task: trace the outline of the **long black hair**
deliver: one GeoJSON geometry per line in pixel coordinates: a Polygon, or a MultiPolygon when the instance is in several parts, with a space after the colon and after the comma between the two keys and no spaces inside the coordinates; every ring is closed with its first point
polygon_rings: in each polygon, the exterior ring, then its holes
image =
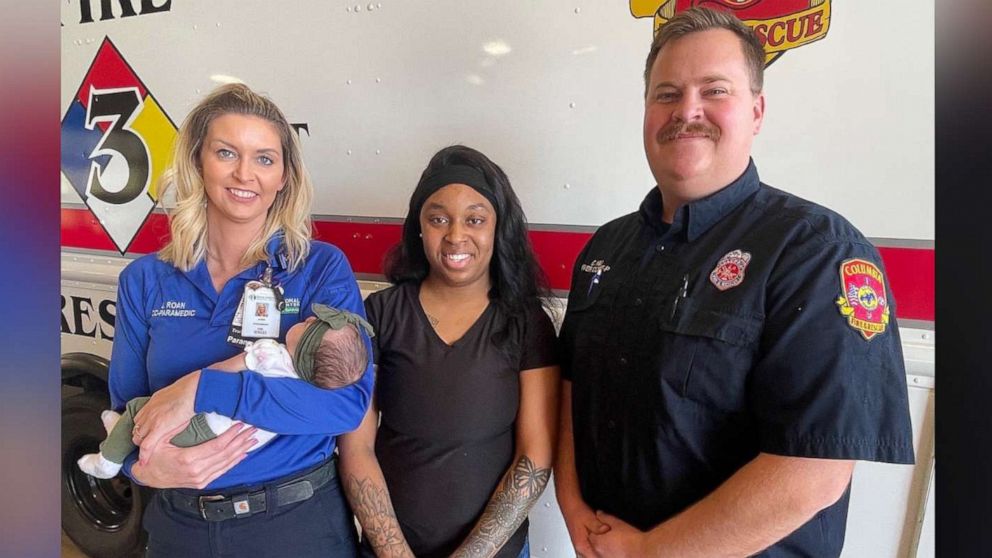
{"type": "Polygon", "coordinates": [[[493,254],[490,264],[491,286],[488,299],[511,318],[521,319],[529,307],[540,305],[542,298],[548,301],[551,294],[546,276],[536,260],[528,235],[526,217],[505,173],[500,167],[479,151],[462,145],[453,145],[440,150],[431,158],[410,198],[409,207],[404,223],[401,241],[387,253],[384,265],[385,275],[391,283],[421,282],[428,276],[430,267],[421,240],[420,211],[426,200],[433,193],[425,179],[448,165],[467,165],[482,172],[495,198],[496,226],[493,254]]]}

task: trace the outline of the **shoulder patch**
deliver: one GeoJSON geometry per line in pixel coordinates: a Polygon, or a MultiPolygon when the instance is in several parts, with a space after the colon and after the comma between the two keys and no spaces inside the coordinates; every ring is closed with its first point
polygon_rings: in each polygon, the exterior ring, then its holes
{"type": "Polygon", "coordinates": [[[743,282],[746,268],[751,259],[751,254],[738,249],[727,253],[721,258],[712,272],[709,277],[712,284],[720,291],[724,291],[737,286],[743,282]]]}
{"type": "Polygon", "coordinates": [[[889,322],[890,311],[885,289],[883,276],[878,266],[869,261],[857,258],[843,261],[840,266],[841,294],[835,302],[839,308],[841,315],[847,318],[849,326],[860,332],[865,339],[870,341],[874,336],[884,333],[889,322]]]}

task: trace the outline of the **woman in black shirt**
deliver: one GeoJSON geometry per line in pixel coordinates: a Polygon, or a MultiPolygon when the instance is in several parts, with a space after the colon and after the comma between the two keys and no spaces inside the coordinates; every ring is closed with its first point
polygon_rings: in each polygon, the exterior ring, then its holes
{"type": "Polygon", "coordinates": [[[376,333],[373,339],[377,369],[376,399],[358,430],[340,438],[341,469],[348,498],[363,528],[363,552],[380,556],[495,556],[511,558],[527,554],[527,513],[549,481],[555,444],[559,374],[555,352],[555,331],[540,302],[549,290],[531,249],[522,208],[503,171],[482,153],[460,145],[439,151],[427,166],[411,198],[401,241],[387,257],[385,273],[394,286],[368,296],[365,309],[376,333]]]}

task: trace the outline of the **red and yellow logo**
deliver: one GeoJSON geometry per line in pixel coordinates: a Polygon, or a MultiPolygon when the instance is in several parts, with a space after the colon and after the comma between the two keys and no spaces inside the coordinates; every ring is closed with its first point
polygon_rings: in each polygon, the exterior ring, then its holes
{"type": "Polygon", "coordinates": [[[846,317],[850,326],[861,333],[867,341],[875,336],[884,332],[889,322],[890,310],[885,291],[884,279],[880,270],[874,263],[861,259],[851,259],[843,261],[840,267],[840,275],[842,290],[841,296],[835,301],[842,315],[846,317]]]}
{"type": "Polygon", "coordinates": [[[635,18],[653,17],[655,34],[677,13],[695,6],[700,6],[732,12],[747,25],[755,31],[765,49],[767,66],[787,51],[824,38],[828,31],[831,14],[830,9],[830,0],[630,0],[630,11],[635,18]]]}

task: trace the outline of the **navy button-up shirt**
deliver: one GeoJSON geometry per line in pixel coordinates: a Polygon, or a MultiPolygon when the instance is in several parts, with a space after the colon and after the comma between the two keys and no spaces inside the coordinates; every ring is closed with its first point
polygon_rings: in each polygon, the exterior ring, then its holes
{"type": "MultiPolygon", "coordinates": [[[[894,305],[877,250],[848,222],[832,211],[760,183],[753,161],[739,179],[712,195],[680,207],[670,225],[662,221],[662,200],[657,187],[650,191],[638,211],[599,228],[577,260],[561,337],[563,376],[573,382],[573,421],[576,465],[582,494],[589,506],[609,512],[642,529],[651,528],[704,497],[762,451],[778,455],[913,463],[913,450],[904,367],[894,305]]],[[[842,548],[848,500],[846,495],[787,538],[763,552],[763,556],[838,555],[842,548]]]]}

